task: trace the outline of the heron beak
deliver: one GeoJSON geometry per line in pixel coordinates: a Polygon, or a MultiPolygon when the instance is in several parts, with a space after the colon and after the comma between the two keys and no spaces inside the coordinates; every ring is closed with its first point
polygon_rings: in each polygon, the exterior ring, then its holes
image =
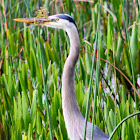
{"type": "Polygon", "coordinates": [[[46,24],[50,22],[51,22],[51,20],[47,18],[43,17],[39,17],[39,18],[34,17],[32,18],[19,18],[13,19],[17,22],[21,22],[28,23],[41,24],[46,24]]]}
{"type": "Polygon", "coordinates": [[[14,19],[16,22],[20,22],[31,23],[35,23],[36,19],[34,18],[18,18],[14,19]]]}

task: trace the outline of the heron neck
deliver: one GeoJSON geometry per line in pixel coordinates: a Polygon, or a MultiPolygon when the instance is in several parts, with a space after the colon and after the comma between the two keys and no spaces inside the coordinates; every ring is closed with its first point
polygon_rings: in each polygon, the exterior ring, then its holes
{"type": "Polygon", "coordinates": [[[65,63],[63,71],[62,84],[62,102],[64,117],[65,118],[71,114],[71,112],[74,112],[78,110],[79,113],[79,109],[76,98],[75,91],[74,77],[75,73],[75,66],[79,56],[80,46],[79,34],[78,33],[76,28],[74,28],[70,30],[72,31],[67,31],[68,37],[69,35],[70,45],[70,52],[68,57],[65,63]],[[73,32],[74,34],[74,35],[72,34],[73,32]]]}

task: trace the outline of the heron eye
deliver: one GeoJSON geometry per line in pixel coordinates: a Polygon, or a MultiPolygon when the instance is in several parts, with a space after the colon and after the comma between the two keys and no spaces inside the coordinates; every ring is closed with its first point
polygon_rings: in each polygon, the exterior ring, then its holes
{"type": "Polygon", "coordinates": [[[55,19],[55,21],[59,21],[59,19],[55,19]]]}

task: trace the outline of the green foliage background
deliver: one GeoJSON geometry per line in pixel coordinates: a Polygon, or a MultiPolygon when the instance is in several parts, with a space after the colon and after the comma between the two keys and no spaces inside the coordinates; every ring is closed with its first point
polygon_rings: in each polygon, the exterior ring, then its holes
{"type": "MultiPolygon", "coordinates": [[[[131,114],[140,110],[140,79],[140,0],[115,0],[101,0],[100,30],[97,28],[99,8],[97,1],[86,1],[58,0],[54,1],[48,0],[31,0],[23,1],[1,0],[0,3],[0,86],[0,139],[3,140],[37,139],[41,140],[46,139],[51,139],[51,129],[54,138],[53,139],[64,140],[68,139],[62,112],[61,89],[61,82],[63,67],[69,52],[69,40],[66,33],[62,30],[56,30],[40,26],[31,25],[20,23],[16,23],[13,19],[21,17],[31,17],[36,16],[35,13],[40,7],[44,7],[49,11],[49,15],[60,13],[66,13],[72,16],[78,25],[81,44],[81,50],[78,63],[77,63],[75,71],[75,76],[76,94],[79,106],[84,117],[85,115],[88,100],[89,88],[91,86],[89,112],[88,117],[88,121],[92,121],[93,107],[95,110],[94,124],[110,135],[120,121],[131,114]],[[98,40],[97,53],[99,57],[105,59],[108,63],[100,59],[100,61],[95,61],[94,72],[91,76],[92,66],[92,57],[91,53],[96,52],[95,47],[97,29],[101,34],[98,40]],[[124,73],[133,85],[133,88],[130,83],[121,73],[109,64],[110,62],[112,64],[124,73]],[[96,73],[96,64],[99,64],[99,77],[96,73]],[[96,91],[96,103],[94,106],[94,97],[96,91]],[[92,85],[89,84],[92,77],[92,85]],[[47,94],[47,98],[45,98],[45,90],[47,94]],[[97,90],[94,89],[96,85],[97,90]]],[[[112,139],[117,140],[120,138],[123,140],[140,140],[140,114],[124,122],[116,131],[112,139]]]]}

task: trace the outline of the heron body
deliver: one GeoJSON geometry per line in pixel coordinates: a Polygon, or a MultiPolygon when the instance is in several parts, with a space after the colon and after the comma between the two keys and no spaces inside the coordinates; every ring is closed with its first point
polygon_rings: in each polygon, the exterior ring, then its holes
{"type": "MultiPolygon", "coordinates": [[[[47,19],[43,17],[40,17],[38,20],[39,24],[42,24],[48,27],[55,28],[57,28],[65,30],[67,32],[70,42],[70,52],[68,57],[64,65],[62,80],[62,102],[63,114],[67,131],[70,140],[82,140],[83,138],[84,132],[84,128],[85,120],[80,111],[79,108],[76,97],[75,90],[74,78],[75,72],[75,66],[79,56],[80,48],[80,42],[77,25],[76,24],[75,22],[69,15],[65,14],[56,14],[58,15],[54,15],[47,17],[47,19]]],[[[94,126],[94,134],[93,136],[94,140],[106,140],[110,137],[106,134],[95,125],[94,126]]],[[[86,140],[91,140],[91,132],[92,124],[89,122],[87,122],[86,135],[86,140]]],[[[16,19],[16,21],[22,22],[33,23],[33,21],[35,22],[34,18],[29,18],[25,19],[16,19]]]]}

